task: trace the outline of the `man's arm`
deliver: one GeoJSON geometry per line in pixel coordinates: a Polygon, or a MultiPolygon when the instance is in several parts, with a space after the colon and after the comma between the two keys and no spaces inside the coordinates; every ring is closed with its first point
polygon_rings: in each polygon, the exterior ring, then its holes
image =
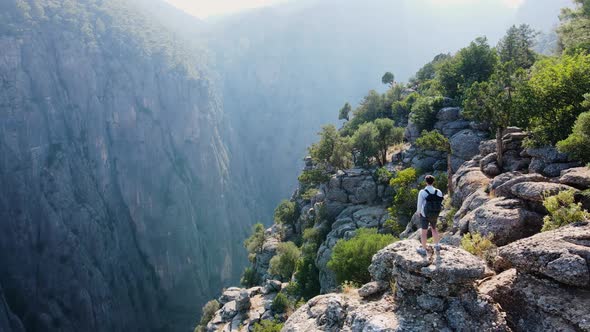
{"type": "Polygon", "coordinates": [[[417,209],[416,213],[417,213],[421,216],[422,216],[421,211],[422,213],[422,207],[424,199],[422,194],[422,190],[420,190],[418,195],[417,204],[417,209]]]}

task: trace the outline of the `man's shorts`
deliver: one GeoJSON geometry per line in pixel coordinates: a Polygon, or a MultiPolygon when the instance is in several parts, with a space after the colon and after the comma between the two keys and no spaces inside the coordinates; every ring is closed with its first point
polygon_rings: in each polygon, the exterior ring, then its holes
{"type": "Polygon", "coordinates": [[[438,217],[426,217],[420,216],[421,220],[421,227],[423,230],[427,230],[429,226],[429,225],[434,229],[436,229],[436,225],[437,223],[438,217]]]}

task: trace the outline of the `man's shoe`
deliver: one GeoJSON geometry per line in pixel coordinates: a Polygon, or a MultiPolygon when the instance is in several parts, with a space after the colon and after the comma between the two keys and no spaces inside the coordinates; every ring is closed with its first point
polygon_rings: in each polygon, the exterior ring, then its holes
{"type": "Polygon", "coordinates": [[[438,243],[434,245],[434,250],[438,252],[438,250],[439,252],[441,248],[440,243],[439,245],[438,243]]]}
{"type": "Polygon", "coordinates": [[[421,247],[417,248],[416,250],[420,255],[425,256],[427,255],[427,253],[425,249],[421,247]]]}

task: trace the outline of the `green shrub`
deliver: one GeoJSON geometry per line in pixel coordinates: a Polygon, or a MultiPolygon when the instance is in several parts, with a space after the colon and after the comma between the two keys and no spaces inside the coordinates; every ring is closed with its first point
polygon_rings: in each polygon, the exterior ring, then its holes
{"type": "Polygon", "coordinates": [[[378,182],[384,184],[388,184],[392,177],[393,176],[392,173],[387,170],[387,168],[383,167],[379,168],[378,168],[375,173],[375,177],[378,182]]]}
{"type": "Polygon", "coordinates": [[[254,332],[280,332],[282,329],[284,324],[273,320],[261,320],[260,322],[255,324],[254,327],[254,332]]]}
{"type": "Polygon", "coordinates": [[[295,202],[292,202],[287,200],[283,200],[277,207],[274,212],[274,219],[275,223],[280,224],[286,224],[290,225],[294,223],[297,219],[297,215],[296,206],[295,202]]]}
{"type": "Polygon", "coordinates": [[[375,124],[371,122],[360,125],[354,133],[352,137],[352,143],[356,156],[355,161],[358,166],[369,167],[373,158],[378,155],[379,149],[378,143],[379,132],[375,124]]]}
{"type": "Polygon", "coordinates": [[[328,267],[335,272],[338,283],[349,281],[360,284],[364,284],[370,281],[370,275],[368,271],[373,255],[386,246],[398,240],[391,235],[387,234],[377,234],[376,229],[359,229],[354,237],[349,240],[340,239],[333,248],[332,257],[328,263],[328,267]]]}
{"type": "Polygon", "coordinates": [[[287,297],[284,293],[281,292],[276,295],[271,304],[271,305],[270,309],[276,314],[278,314],[286,312],[289,307],[289,301],[287,297]]]}
{"type": "Polygon", "coordinates": [[[572,134],[566,139],[557,143],[557,147],[560,152],[566,153],[575,159],[579,160],[586,163],[590,162],[590,112],[581,113],[576,121],[573,128],[572,134]]]}
{"type": "Polygon", "coordinates": [[[406,219],[407,220],[411,219],[416,209],[416,201],[418,196],[419,190],[415,188],[418,177],[417,171],[413,168],[407,168],[396,173],[389,183],[394,192],[392,205],[389,209],[390,214],[400,220],[406,219]]]}
{"type": "Polygon", "coordinates": [[[548,231],[553,230],[565,225],[572,223],[586,220],[590,218],[590,213],[582,208],[581,203],[576,203],[574,197],[575,192],[572,190],[568,191],[562,191],[556,195],[545,198],[543,205],[548,210],[549,214],[543,218],[544,223],[542,231],[548,231]]]}
{"type": "Polygon", "coordinates": [[[248,288],[255,286],[260,282],[259,277],[255,270],[254,269],[250,267],[246,267],[244,271],[240,280],[241,285],[248,288]]]}
{"type": "Polygon", "coordinates": [[[284,243],[279,243],[277,250],[277,254],[271,258],[269,266],[269,273],[273,275],[279,276],[282,280],[290,280],[295,270],[297,262],[301,254],[300,249],[292,242],[288,242],[284,243]]]}
{"type": "Polygon", "coordinates": [[[319,142],[315,143],[308,149],[311,157],[317,163],[327,165],[331,165],[339,169],[348,168],[351,164],[352,155],[351,154],[351,149],[347,139],[341,136],[334,125],[327,125],[322,128],[322,132],[318,133],[320,137],[319,142]]]}
{"type": "Polygon", "coordinates": [[[303,171],[301,175],[298,178],[299,181],[305,188],[314,187],[327,182],[330,180],[330,175],[326,173],[326,171],[322,169],[315,169],[311,170],[307,170],[303,171]]]}
{"type": "Polygon", "coordinates": [[[202,309],[202,313],[199,325],[195,328],[194,332],[203,332],[206,330],[206,326],[211,320],[215,314],[215,313],[218,309],[219,311],[220,305],[218,301],[214,299],[206,303],[204,307],[202,309]]]}
{"type": "Polygon", "coordinates": [[[315,197],[319,191],[315,188],[310,188],[302,194],[301,193],[301,198],[308,201],[315,197]]]}
{"type": "Polygon", "coordinates": [[[446,194],[448,190],[448,177],[447,173],[440,173],[436,175],[435,176],[435,187],[442,191],[443,194],[446,194]]]}
{"type": "Polygon", "coordinates": [[[315,264],[315,255],[305,255],[298,261],[296,271],[294,275],[296,282],[297,289],[296,294],[307,300],[315,296],[319,295],[320,291],[319,272],[315,264]]]}
{"type": "Polygon", "coordinates": [[[437,120],[436,116],[438,112],[443,106],[443,97],[439,96],[435,97],[422,97],[417,100],[413,105],[411,110],[410,117],[412,121],[417,127],[420,132],[424,130],[432,130],[437,120]]]}
{"type": "Polygon", "coordinates": [[[452,208],[451,208],[445,216],[444,219],[444,224],[439,223],[438,226],[439,231],[442,231],[450,226],[452,226],[454,221],[454,215],[457,213],[458,209],[454,207],[452,208]]]}
{"type": "Polygon", "coordinates": [[[256,254],[260,252],[264,243],[265,237],[265,227],[260,223],[258,223],[252,226],[252,235],[244,241],[244,246],[247,250],[249,259],[251,262],[255,262],[256,254]]]}
{"type": "Polygon", "coordinates": [[[461,240],[461,244],[462,248],[472,254],[481,258],[486,259],[489,251],[497,247],[492,243],[493,234],[489,234],[489,235],[485,237],[478,233],[470,234],[472,233],[466,233],[461,240]]]}

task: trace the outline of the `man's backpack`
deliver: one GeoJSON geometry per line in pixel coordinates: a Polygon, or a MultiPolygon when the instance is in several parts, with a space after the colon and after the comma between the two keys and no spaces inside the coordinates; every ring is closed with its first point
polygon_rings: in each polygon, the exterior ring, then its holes
{"type": "Polygon", "coordinates": [[[435,189],[434,193],[430,193],[427,189],[424,189],[425,191],[428,195],[426,198],[426,202],[424,210],[426,217],[438,217],[442,209],[442,205],[443,197],[440,197],[437,193],[438,189],[435,189]]]}

